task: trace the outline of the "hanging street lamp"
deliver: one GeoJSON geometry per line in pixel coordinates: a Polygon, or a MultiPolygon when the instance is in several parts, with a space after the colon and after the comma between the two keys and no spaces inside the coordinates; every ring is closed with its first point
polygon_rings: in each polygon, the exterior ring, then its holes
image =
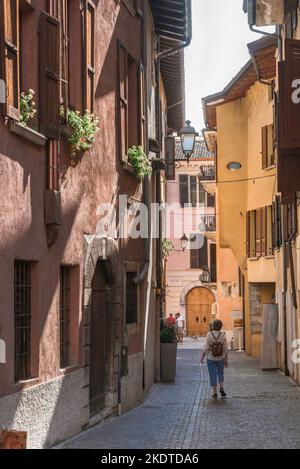
{"type": "Polygon", "coordinates": [[[195,142],[198,135],[198,134],[195,129],[191,126],[191,122],[189,120],[185,122],[185,127],[179,132],[179,136],[180,136],[183,154],[184,154],[188,163],[194,151],[195,142]]]}
{"type": "Polygon", "coordinates": [[[189,241],[186,235],[184,233],[181,239],[180,239],[182,251],[184,252],[187,248],[189,241]]]}

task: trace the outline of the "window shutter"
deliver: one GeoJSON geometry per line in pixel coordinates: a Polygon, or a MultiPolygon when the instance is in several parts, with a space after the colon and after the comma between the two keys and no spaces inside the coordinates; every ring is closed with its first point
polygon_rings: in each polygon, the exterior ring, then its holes
{"type": "Polygon", "coordinates": [[[95,68],[95,6],[91,0],[86,0],[85,5],[85,31],[84,38],[85,42],[84,57],[84,69],[85,91],[85,110],[92,112],[94,111],[94,90],[95,68]]]}
{"type": "Polygon", "coordinates": [[[203,185],[200,180],[201,178],[201,176],[200,175],[199,182],[199,204],[205,205],[206,197],[206,192],[203,185]]]}
{"type": "Polygon", "coordinates": [[[261,218],[262,216],[261,225],[261,253],[264,258],[267,254],[267,208],[265,207],[261,209],[261,218]]]}
{"type": "Polygon", "coordinates": [[[268,164],[268,126],[264,126],[262,129],[262,169],[263,169],[267,168],[268,164]]]}
{"type": "Polygon", "coordinates": [[[19,31],[19,0],[2,0],[0,4],[1,37],[1,45],[0,56],[2,59],[2,77],[6,84],[6,102],[3,106],[3,113],[12,119],[19,120],[19,97],[20,93],[19,84],[19,31]]]}
{"type": "Polygon", "coordinates": [[[191,269],[198,269],[199,267],[199,257],[198,253],[199,253],[198,249],[191,249],[190,252],[190,265],[191,269]]]}
{"type": "Polygon", "coordinates": [[[248,258],[252,257],[250,255],[250,212],[247,212],[246,217],[246,254],[247,258],[248,258]]]}
{"type": "Polygon", "coordinates": [[[249,213],[249,252],[250,258],[255,258],[256,256],[256,211],[254,210],[249,213]]]}
{"type": "Polygon", "coordinates": [[[183,206],[183,209],[186,204],[189,204],[189,196],[188,179],[188,175],[181,175],[179,176],[180,196],[180,202],[182,208],[183,206]]]}
{"type": "Polygon", "coordinates": [[[195,176],[190,176],[190,201],[192,205],[193,208],[197,207],[197,177],[195,176]]]}
{"type": "Polygon", "coordinates": [[[173,137],[167,137],[165,140],[166,163],[166,179],[169,180],[175,180],[175,138],[173,137]]]}
{"type": "Polygon", "coordinates": [[[119,86],[120,111],[119,124],[120,128],[119,133],[120,156],[122,161],[127,161],[128,143],[128,64],[127,51],[121,43],[119,43],[118,52],[118,64],[119,86]]]}
{"type": "Polygon", "coordinates": [[[268,166],[270,166],[274,165],[275,161],[274,152],[275,154],[275,136],[274,125],[272,124],[271,123],[268,127],[268,166]]]}
{"type": "Polygon", "coordinates": [[[258,209],[256,210],[255,221],[256,241],[256,247],[255,249],[257,258],[261,257],[262,253],[262,209],[258,209]]]}
{"type": "Polygon", "coordinates": [[[266,227],[267,232],[266,239],[266,255],[268,256],[272,256],[274,252],[273,249],[273,223],[272,206],[267,206],[269,207],[266,207],[266,227]]]}
{"type": "Polygon", "coordinates": [[[41,55],[41,124],[42,132],[50,139],[59,140],[60,97],[60,21],[44,12],[41,12],[41,24],[40,37],[41,45],[40,49],[41,55]]]}
{"type": "Polygon", "coordinates": [[[199,267],[202,269],[208,268],[208,245],[207,238],[204,237],[204,242],[203,246],[199,251],[199,267]]]}
{"type": "Polygon", "coordinates": [[[300,40],[286,39],[285,43],[286,47],[285,54],[285,61],[283,66],[283,70],[279,70],[279,86],[281,109],[279,110],[280,114],[280,124],[279,128],[280,134],[280,149],[291,149],[300,148],[300,135],[299,131],[300,125],[300,108],[299,103],[293,102],[292,97],[292,93],[294,89],[292,85],[294,80],[300,78],[300,40]]]}

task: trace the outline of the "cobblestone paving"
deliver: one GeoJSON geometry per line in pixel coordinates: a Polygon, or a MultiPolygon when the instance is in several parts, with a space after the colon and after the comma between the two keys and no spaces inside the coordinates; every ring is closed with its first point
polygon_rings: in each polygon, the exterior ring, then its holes
{"type": "Polygon", "coordinates": [[[300,390],[288,379],[278,372],[260,372],[257,361],[238,353],[232,353],[230,357],[230,366],[226,375],[226,389],[229,397],[225,400],[211,401],[206,367],[199,364],[199,350],[197,346],[189,347],[188,343],[179,349],[178,354],[177,377],[176,384],[172,385],[159,384],[154,386],[145,404],[133,411],[89,430],[61,445],[62,448],[140,449],[171,449],[254,448],[300,448],[300,390]]]}

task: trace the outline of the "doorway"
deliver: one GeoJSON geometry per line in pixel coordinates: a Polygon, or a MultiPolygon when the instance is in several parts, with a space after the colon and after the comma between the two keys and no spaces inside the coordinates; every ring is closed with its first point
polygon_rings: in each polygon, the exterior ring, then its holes
{"type": "Polygon", "coordinates": [[[187,297],[187,332],[189,337],[198,336],[206,336],[210,329],[211,318],[212,312],[212,306],[215,302],[215,298],[213,292],[206,288],[199,287],[191,290],[187,297]]]}
{"type": "Polygon", "coordinates": [[[109,375],[108,371],[109,355],[109,342],[110,344],[109,331],[108,304],[108,296],[110,289],[104,261],[98,261],[96,267],[92,282],[91,320],[90,325],[90,416],[96,415],[105,408],[105,398],[108,385],[107,380],[109,375]]]}

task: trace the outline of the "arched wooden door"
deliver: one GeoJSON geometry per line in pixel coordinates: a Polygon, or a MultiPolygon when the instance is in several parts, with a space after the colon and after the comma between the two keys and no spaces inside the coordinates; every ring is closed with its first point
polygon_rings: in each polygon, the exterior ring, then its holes
{"type": "Polygon", "coordinates": [[[212,307],[215,301],[214,295],[209,289],[201,287],[193,289],[188,295],[187,300],[187,332],[188,336],[206,336],[209,331],[209,326],[211,321],[212,307]]]}

